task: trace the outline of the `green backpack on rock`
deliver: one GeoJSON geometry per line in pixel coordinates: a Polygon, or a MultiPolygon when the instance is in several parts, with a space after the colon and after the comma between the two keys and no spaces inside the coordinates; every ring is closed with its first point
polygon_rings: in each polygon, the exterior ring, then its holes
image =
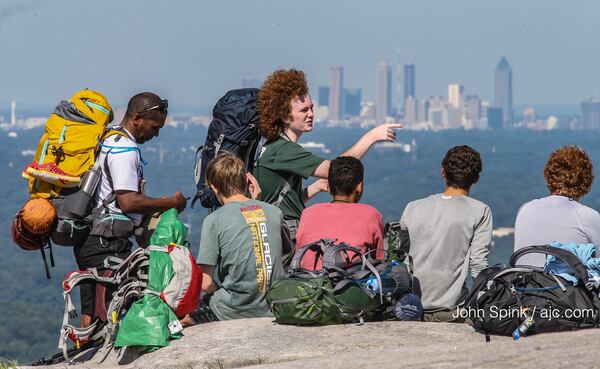
{"type": "Polygon", "coordinates": [[[276,318],[276,322],[282,324],[309,325],[325,325],[368,320],[376,320],[388,304],[382,292],[377,293],[369,289],[365,283],[366,279],[373,277],[381,281],[379,274],[376,269],[361,250],[343,243],[337,244],[330,240],[322,240],[308,245],[298,250],[292,259],[287,278],[279,279],[272,284],[267,296],[267,302],[276,318]],[[315,258],[323,257],[323,269],[314,271],[305,269],[299,265],[307,250],[315,250],[315,258]]]}

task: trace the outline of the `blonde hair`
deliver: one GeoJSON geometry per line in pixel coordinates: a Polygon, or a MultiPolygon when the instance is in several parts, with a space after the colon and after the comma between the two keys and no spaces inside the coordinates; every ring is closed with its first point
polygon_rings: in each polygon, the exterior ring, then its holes
{"type": "Polygon", "coordinates": [[[213,185],[223,197],[230,197],[237,194],[242,194],[246,193],[247,183],[245,166],[240,158],[229,152],[223,152],[209,162],[206,172],[206,181],[209,186],[213,185]]]}

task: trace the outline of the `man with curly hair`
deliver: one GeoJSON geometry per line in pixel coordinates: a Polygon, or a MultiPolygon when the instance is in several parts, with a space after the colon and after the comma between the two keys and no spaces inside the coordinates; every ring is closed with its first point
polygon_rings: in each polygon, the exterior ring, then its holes
{"type": "MultiPolygon", "coordinates": [[[[253,172],[259,183],[262,191],[262,200],[277,205],[282,211],[294,242],[299,219],[307,201],[321,191],[327,191],[327,180],[330,162],[303,149],[297,142],[304,133],[311,132],[313,128],[313,105],[304,73],[297,70],[276,70],[267,78],[260,89],[258,101],[260,130],[266,142],[258,151],[258,160],[253,172]],[[302,180],[311,176],[322,179],[303,189],[302,180]]],[[[353,146],[340,156],[350,156],[360,159],[375,142],[395,140],[395,129],[403,126],[399,124],[383,124],[368,132],[353,146]]]]}
{"type": "MultiPolygon", "coordinates": [[[[545,166],[544,174],[550,195],[546,197],[532,200],[521,206],[516,217],[514,241],[514,250],[533,245],[543,245],[554,241],[565,243],[587,243],[600,244],[600,213],[578,202],[580,198],[589,192],[594,178],[592,164],[586,152],[577,146],[563,146],[551,154],[545,166]]],[[[523,257],[519,260],[519,264],[538,266],[545,266],[545,254],[530,254],[523,257]]]]}
{"type": "Polygon", "coordinates": [[[424,311],[423,317],[424,321],[440,321],[461,322],[465,320],[456,315],[458,305],[467,293],[465,283],[469,269],[473,279],[488,265],[492,233],[492,216],[490,208],[483,203],[468,196],[471,188],[479,179],[482,168],[480,153],[468,146],[455,146],[448,151],[442,162],[441,176],[445,179],[446,187],[442,193],[433,195],[408,203],[402,215],[402,219],[407,225],[411,242],[409,255],[413,260],[415,277],[419,280],[424,311]]]}

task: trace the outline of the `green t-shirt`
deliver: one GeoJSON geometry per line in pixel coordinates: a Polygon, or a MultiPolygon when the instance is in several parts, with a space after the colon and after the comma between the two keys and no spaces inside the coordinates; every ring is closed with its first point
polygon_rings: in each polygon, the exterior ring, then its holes
{"type": "Polygon", "coordinates": [[[262,193],[262,200],[271,204],[276,202],[282,189],[285,184],[287,179],[291,178],[293,182],[292,188],[283,200],[279,207],[283,213],[284,219],[295,219],[299,220],[301,214],[305,207],[302,197],[302,178],[307,179],[325,159],[306,151],[303,147],[296,143],[289,141],[282,137],[278,137],[277,139],[267,143],[264,147],[253,173],[260,185],[262,193]]]}
{"type": "Polygon", "coordinates": [[[288,249],[289,245],[281,245],[286,238],[282,234],[282,212],[274,206],[255,200],[249,200],[244,202],[234,202],[223,206],[207,216],[203,222],[200,246],[197,263],[215,266],[221,286],[210,299],[210,307],[220,320],[243,318],[272,316],[265,301],[266,294],[271,282],[284,276],[282,262],[282,249],[288,249]]]}

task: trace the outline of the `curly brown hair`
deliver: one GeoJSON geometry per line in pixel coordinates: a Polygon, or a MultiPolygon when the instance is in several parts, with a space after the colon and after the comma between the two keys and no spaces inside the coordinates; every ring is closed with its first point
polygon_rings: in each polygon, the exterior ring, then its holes
{"type": "Polygon", "coordinates": [[[258,99],[259,121],[259,127],[263,136],[270,140],[275,138],[283,131],[284,125],[284,119],[288,118],[291,114],[292,109],[291,102],[295,97],[304,96],[308,94],[308,86],[304,72],[294,69],[286,70],[280,69],[272,73],[264,82],[259,92],[258,99]]]}
{"type": "Polygon", "coordinates": [[[482,162],[479,152],[466,145],[456,146],[449,149],[442,162],[442,167],[444,170],[446,182],[447,186],[452,187],[469,190],[471,186],[479,180],[479,175],[482,170],[482,162]]]}
{"type": "Polygon", "coordinates": [[[570,197],[571,198],[578,199],[588,193],[594,180],[593,167],[591,162],[586,152],[582,149],[576,146],[564,146],[551,153],[544,169],[544,174],[549,191],[553,194],[570,197]]]}

